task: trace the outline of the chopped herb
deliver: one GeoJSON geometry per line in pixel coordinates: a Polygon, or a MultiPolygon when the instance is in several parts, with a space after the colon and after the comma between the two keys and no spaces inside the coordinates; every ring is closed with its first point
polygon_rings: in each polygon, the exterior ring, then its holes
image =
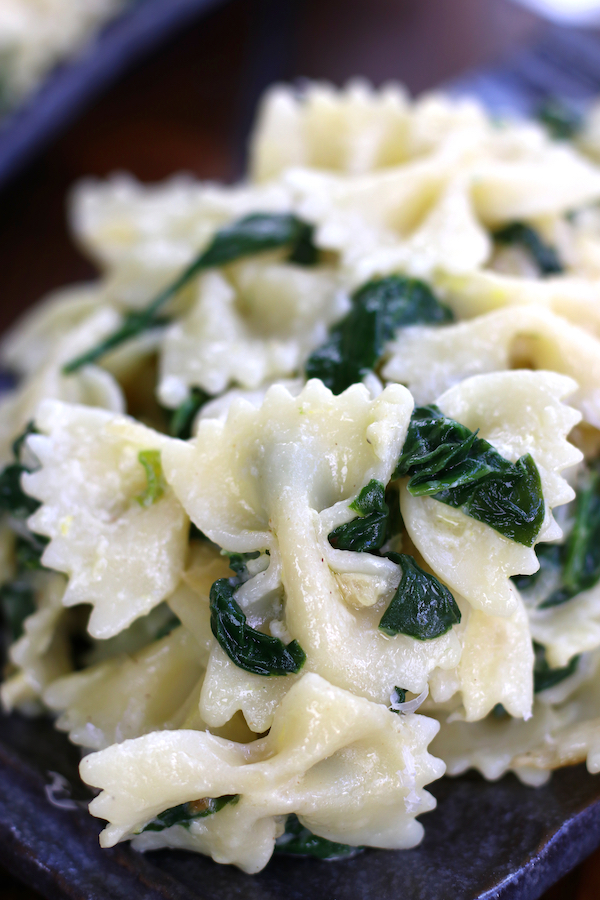
{"type": "Polygon", "coordinates": [[[557,140],[570,140],[581,130],[583,123],[583,117],[574,107],[556,98],[549,97],[541,104],[537,112],[537,118],[547,129],[551,137],[557,140]]]}
{"type": "Polygon", "coordinates": [[[539,472],[531,455],[524,455],[515,464],[506,460],[486,441],[463,425],[443,415],[437,406],[430,405],[414,409],[403,450],[396,471],[396,476],[409,475],[408,490],[413,496],[430,496],[462,511],[473,518],[488,525],[508,538],[528,546],[533,545],[542,525],[545,509],[539,472]]]}
{"type": "Polygon", "coordinates": [[[402,633],[423,641],[436,638],[444,634],[461,621],[461,613],[451,592],[433,575],[424,571],[413,558],[404,554],[389,553],[387,557],[402,567],[402,577],[398,588],[379,624],[380,629],[390,635],[402,633]]]}
{"type": "Polygon", "coordinates": [[[229,558],[229,567],[235,574],[239,583],[246,581],[250,576],[248,572],[247,565],[248,560],[252,560],[257,558],[261,555],[259,551],[244,553],[238,553],[221,550],[221,554],[229,558]]]}
{"type": "Polygon", "coordinates": [[[198,387],[193,387],[188,397],[172,414],[169,425],[169,432],[171,436],[184,440],[188,440],[191,436],[191,432],[194,420],[201,407],[212,398],[208,394],[198,387]]]}
{"type": "Polygon", "coordinates": [[[494,232],[493,237],[497,243],[508,245],[519,245],[529,252],[534,261],[543,275],[550,275],[562,273],[564,269],[555,249],[544,242],[537,232],[530,226],[520,222],[514,222],[494,232]]]}
{"type": "Polygon", "coordinates": [[[36,432],[33,422],[29,422],[24,431],[12,444],[14,462],[6,466],[0,473],[0,513],[5,512],[10,513],[14,518],[26,519],[40,507],[40,502],[26,494],[21,487],[21,477],[23,473],[31,472],[32,468],[22,463],[21,457],[25,442],[29,435],[36,432]]]}
{"type": "Polygon", "coordinates": [[[351,846],[331,841],[315,835],[302,825],[296,815],[288,815],[284,834],[279,837],[275,844],[275,852],[277,853],[307,856],[323,860],[332,860],[346,858],[364,850],[364,847],[351,846]]]}
{"type": "Polygon", "coordinates": [[[63,368],[64,374],[69,374],[105,355],[109,351],[150,329],[164,324],[169,320],[159,315],[165,304],[202,271],[227,264],[243,258],[279,248],[289,248],[289,261],[310,266],[317,262],[318,254],[313,242],[313,226],[290,214],[277,214],[257,213],[238,220],[218,230],[208,247],[169,285],[154,298],[145,309],[127,314],[119,328],[96,346],[70,361],[63,368]]]}
{"type": "Polygon", "coordinates": [[[150,822],[142,828],[140,833],[147,831],[157,832],[178,825],[188,830],[193,822],[198,819],[205,818],[218,812],[226,805],[238,803],[240,794],[226,795],[216,798],[205,798],[188,802],[166,810],[159,814],[150,822]]]}
{"type": "Polygon", "coordinates": [[[161,463],[161,455],[159,450],[148,449],[139,452],[138,459],[144,469],[146,474],[147,484],[145,490],[135,498],[140,505],[147,508],[151,506],[163,496],[166,486],[161,463]]]}
{"type": "Polygon", "coordinates": [[[239,583],[232,584],[229,579],[221,578],[212,585],[210,592],[211,626],[213,634],[230,659],[239,667],[255,674],[269,676],[280,676],[296,673],[302,668],[306,659],[306,655],[296,640],[292,641],[286,646],[280,639],[260,632],[248,625],[245,615],[234,598],[239,583]]]}
{"type": "Polygon", "coordinates": [[[19,581],[15,581],[4,585],[0,589],[0,608],[2,616],[10,634],[11,642],[18,640],[23,633],[25,619],[35,612],[34,591],[31,585],[19,581]]]}
{"type": "Polygon", "coordinates": [[[357,551],[359,552],[379,550],[387,538],[389,510],[385,500],[385,486],[373,478],[360,492],[357,499],[348,507],[358,514],[356,518],[345,524],[336,527],[328,536],[330,544],[336,549],[357,551]]]}
{"type": "Polygon", "coordinates": [[[343,320],[331,330],[329,340],[311,355],[306,365],[307,378],[319,378],[334,394],[338,394],[354,383],[361,382],[366,375],[375,369],[387,342],[393,338],[397,329],[416,324],[446,324],[453,320],[453,315],[450,309],[440,303],[424,281],[395,275],[369,282],[352,295],[352,308],[343,320]]]}
{"type": "Polygon", "coordinates": [[[545,649],[543,646],[534,642],[535,659],[534,666],[534,692],[538,693],[553,687],[574,674],[577,669],[580,657],[579,655],[573,656],[566,666],[558,668],[551,668],[546,660],[545,649]]]}

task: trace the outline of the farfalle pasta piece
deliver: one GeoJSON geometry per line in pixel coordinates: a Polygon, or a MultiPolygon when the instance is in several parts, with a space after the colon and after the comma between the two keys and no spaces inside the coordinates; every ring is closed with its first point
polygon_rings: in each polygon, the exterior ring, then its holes
{"type": "Polygon", "coordinates": [[[187,831],[177,825],[160,835],[160,842],[210,853],[216,861],[235,864],[247,872],[258,872],[269,859],[281,827],[276,817],[293,812],[316,834],[339,842],[394,848],[412,847],[421,839],[422,827],[414,817],[436,805],[423,786],[443,773],[443,765],[425,750],[437,729],[434,722],[421,716],[397,716],[385,708],[331,685],[315,674],[307,674],[292,688],[281,703],[268,736],[248,744],[238,744],[204,733],[186,731],[158,732],[108,748],[85,758],[80,766],[84,781],[104,790],[91,804],[90,812],[110,822],[100,838],[105,847],[143,831],[133,845],[146,850],[156,844],[155,836],[142,828],[165,809],[199,798],[240,797],[212,815],[192,822],[187,831]],[[169,768],[165,771],[164,760],[168,754],[169,768]]]}
{"type": "MultiPolygon", "coordinates": [[[[65,376],[61,368],[70,357],[89,347],[108,333],[120,319],[117,313],[108,307],[94,312],[53,343],[52,348],[36,347],[35,334],[31,338],[32,342],[29,346],[32,356],[31,364],[38,355],[44,360],[18,387],[8,392],[0,401],[0,462],[5,463],[11,458],[11,443],[22,433],[29,422],[33,420],[40,402],[48,398],[99,407],[121,413],[125,405],[123,394],[118,383],[112,375],[96,366],[88,366],[73,375],[65,376]]],[[[24,359],[28,359],[27,342],[25,342],[24,359]]]]}
{"type": "MultiPolygon", "coordinates": [[[[181,273],[208,243],[218,229],[230,221],[255,212],[290,212],[290,192],[280,183],[263,187],[244,185],[229,187],[200,182],[184,176],[174,177],[159,185],[150,187],[122,174],[103,182],[87,180],[79,184],[72,198],[71,217],[73,229],[88,255],[98,263],[104,275],[103,290],[105,299],[125,309],[144,308],[149,300],[181,273]]],[[[190,295],[182,297],[183,305],[190,295]]]]}
{"type": "Polygon", "coordinates": [[[27,583],[35,603],[35,610],[23,621],[23,633],[9,649],[9,659],[14,670],[0,688],[0,698],[7,712],[17,708],[28,710],[32,704],[39,703],[46,687],[72,669],[71,649],[69,642],[69,631],[65,610],[62,604],[66,583],[64,576],[51,572],[40,571],[28,573],[27,583]]]}
{"type": "Polygon", "coordinates": [[[289,376],[301,368],[309,352],[326,340],[328,327],[346,311],[343,298],[336,299],[336,281],[331,271],[288,264],[250,262],[238,264],[229,280],[217,272],[207,273],[200,281],[197,300],[187,315],[173,323],[167,330],[161,350],[158,396],[167,407],[176,407],[184,401],[191,387],[200,387],[211,395],[220,394],[232,383],[254,390],[270,379],[289,376]]]}
{"type": "Polygon", "coordinates": [[[63,599],[65,607],[87,602],[94,606],[88,628],[93,637],[107,638],[121,631],[137,618],[147,613],[173,592],[181,576],[187,545],[188,519],[171,489],[166,484],[151,503],[138,502],[148,485],[146,470],[138,457],[142,451],[161,451],[169,439],[129,419],[96,409],[47,400],[42,403],[36,416],[36,426],[41,433],[30,436],[29,447],[41,463],[39,470],[23,476],[24,490],[43,504],[29,520],[29,527],[35,532],[51,538],[42,558],[44,565],[67,574],[70,579],[63,599]]]}
{"type": "Polygon", "coordinates": [[[489,780],[495,780],[510,770],[526,783],[536,785],[547,781],[551,769],[585,761],[590,772],[600,772],[600,698],[597,680],[598,652],[581,658],[579,669],[566,680],[539,694],[533,709],[533,716],[527,721],[515,719],[502,713],[490,715],[478,722],[446,721],[447,713],[430,708],[429,712],[441,721],[441,728],[432,745],[432,751],[446,761],[448,775],[458,775],[470,768],[478,768],[489,780]]]}
{"type": "Polygon", "coordinates": [[[469,376],[495,372],[517,367],[522,360],[536,369],[545,369],[570,376],[577,382],[578,388],[569,401],[580,410],[585,421],[600,428],[600,341],[546,308],[533,305],[515,308],[506,308],[446,327],[414,326],[399,331],[393,343],[388,346],[389,358],[382,371],[384,379],[406,384],[419,406],[434,402],[437,396],[469,376]]]}
{"type": "Polygon", "coordinates": [[[452,309],[458,319],[468,319],[506,307],[517,307],[531,305],[545,307],[600,339],[600,281],[564,276],[542,279],[516,277],[484,269],[460,275],[443,272],[436,273],[434,283],[441,296],[452,309]]]}
{"type": "MultiPolygon", "coordinates": [[[[476,376],[465,380],[442,395],[437,402],[443,413],[474,431],[494,446],[503,457],[513,461],[530,452],[539,470],[546,509],[545,518],[536,540],[551,541],[561,537],[561,531],[551,514],[553,508],[569,502],[574,496],[573,490],[559,473],[582,460],[581,453],[568,443],[566,436],[580,419],[579,413],[560,401],[576,389],[575,383],[564,376],[548,372],[516,371],[476,376]]],[[[411,539],[433,571],[454,591],[466,599],[472,607],[490,615],[511,616],[518,605],[509,580],[513,574],[532,574],[539,566],[534,550],[507,538],[456,509],[429,497],[412,496],[404,485],[400,493],[402,516],[411,539]]]]}
{"type": "Polygon", "coordinates": [[[53,712],[60,714],[55,727],[68,732],[71,742],[96,750],[154,731],[182,727],[193,705],[197,706],[198,693],[197,686],[203,674],[206,659],[193,635],[183,627],[178,627],[169,634],[130,656],[125,653],[56,680],[45,690],[44,701],[53,712]]]}
{"type": "Polygon", "coordinates": [[[573,657],[579,654],[594,650],[600,647],[600,584],[583,591],[564,604],[544,609],[532,608],[528,609],[532,638],[546,648],[546,655],[549,665],[556,668],[566,666],[573,657]]]}
{"type": "MultiPolygon", "coordinates": [[[[426,643],[399,633],[389,638],[377,625],[397,586],[400,570],[389,560],[364,553],[333,551],[326,538],[330,528],[353,516],[347,505],[371,479],[387,484],[402,449],[413,401],[402,386],[389,386],[374,400],[363,385],[355,385],[336,397],[316,379],[294,398],[281,386],[271,387],[259,410],[240,400],[231,405],[227,421],[201,420],[194,443],[170,442],[162,455],[166,476],[194,523],[218,545],[235,552],[270,551],[268,568],[240,587],[235,599],[254,624],[276,628],[297,641],[307,656],[305,670],[314,671],[338,685],[384,703],[397,683],[418,694],[426,685],[428,673],[436,666],[453,667],[461,654],[458,638],[452,631],[426,643]],[[349,604],[339,578],[352,572],[379,579],[380,591],[376,605],[349,604]],[[277,615],[261,603],[262,599],[284,594],[283,609],[277,615]],[[337,516],[326,512],[337,505],[337,516]]],[[[223,683],[223,668],[231,665],[222,651],[215,651],[209,664],[202,698],[223,683]]],[[[227,707],[214,719],[205,703],[202,714],[213,725],[230,718],[245,694],[251,694],[250,685],[246,691],[227,692],[227,707]]],[[[266,681],[261,691],[271,695],[271,716],[277,701],[270,691],[288,690],[289,674],[285,679],[253,677],[252,688],[266,681]]],[[[234,672],[231,676],[248,684],[247,675],[234,672]]]]}

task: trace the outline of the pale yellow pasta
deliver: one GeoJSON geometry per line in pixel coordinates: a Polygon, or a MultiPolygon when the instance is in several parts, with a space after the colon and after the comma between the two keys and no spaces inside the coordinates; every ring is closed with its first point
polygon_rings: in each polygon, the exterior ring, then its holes
{"type": "Polygon", "coordinates": [[[83,760],[80,768],[85,781],[104,790],[91,806],[92,813],[110,821],[101,838],[103,846],[111,846],[140,829],[161,810],[198,797],[240,794],[240,800],[215,816],[189,826],[197,848],[221,862],[234,862],[248,872],[258,871],[270,857],[280,827],[275,817],[293,811],[314,832],[335,841],[370,842],[375,846],[400,848],[413,846],[421,837],[422,827],[413,817],[436,803],[422,786],[442,773],[441,764],[425,750],[436,730],[435,724],[421,716],[395,717],[384,707],[332,686],[315,674],[308,674],[284,697],[268,737],[249,744],[237,744],[203,733],[184,731],[160,732],[110,747],[83,760]],[[170,754],[169,773],[163,770],[164,753],[170,754]]]}
{"type": "Polygon", "coordinates": [[[24,488],[43,505],[29,520],[31,529],[51,539],[43,557],[44,564],[70,575],[63,602],[67,606],[88,602],[94,606],[88,627],[93,637],[106,638],[117,633],[165,599],[175,588],[183,571],[187,541],[188,519],[168,486],[157,503],[146,507],[135,499],[144,493],[146,474],[137,457],[142,450],[160,450],[169,440],[136,422],[96,409],[45,401],[39,409],[35,422],[42,434],[29,437],[29,447],[39,460],[41,469],[23,476],[24,488]]]}

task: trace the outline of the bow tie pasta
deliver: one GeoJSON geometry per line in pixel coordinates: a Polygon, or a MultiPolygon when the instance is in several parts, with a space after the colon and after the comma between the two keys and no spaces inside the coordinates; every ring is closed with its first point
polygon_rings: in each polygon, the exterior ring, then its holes
{"type": "Polygon", "coordinates": [[[196,847],[221,862],[234,862],[247,872],[259,871],[270,857],[280,828],[276,817],[295,812],[314,832],[329,840],[403,849],[420,841],[422,827],[413,817],[436,803],[423,786],[441,774],[442,766],[425,750],[436,730],[434,723],[420,716],[398,717],[382,707],[332,686],[315,674],[306,674],[282,700],[268,737],[245,745],[192,731],[159,732],[114,746],[86,758],[81,765],[84,779],[104,792],[92,803],[92,813],[110,821],[102,837],[103,846],[112,846],[125,837],[142,832],[136,840],[144,847],[147,827],[168,808],[187,803],[199,797],[236,797],[236,801],[188,826],[187,830],[175,825],[165,837],[170,846],[196,847]],[[169,774],[165,773],[162,762],[166,753],[171,760],[169,774]]]}
{"type": "Polygon", "coordinates": [[[90,811],[108,822],[100,840],[105,847],[127,839],[140,851],[169,847],[201,852],[253,874],[265,866],[274,851],[343,860],[367,847],[412,848],[424,832],[417,818],[436,804],[424,787],[444,773],[476,768],[492,780],[511,770],[528,784],[541,784],[555,767],[580,761],[599,771],[600,745],[600,177],[593,128],[555,140],[546,123],[493,121],[476,102],[430,96],[414,102],[396,85],[377,90],[357,81],[340,90],[321,84],[269,91],[251,143],[250,176],[241,185],[217,186],[181,177],[150,187],[123,175],[78,186],[72,203],[72,225],[79,244],[100,269],[97,281],[56,292],[10,331],[0,345],[0,361],[18,380],[0,403],[0,602],[8,661],[0,698],[6,711],[51,711],[72,742],[91,752],[80,765],[85,782],[100,789],[90,811]]]}

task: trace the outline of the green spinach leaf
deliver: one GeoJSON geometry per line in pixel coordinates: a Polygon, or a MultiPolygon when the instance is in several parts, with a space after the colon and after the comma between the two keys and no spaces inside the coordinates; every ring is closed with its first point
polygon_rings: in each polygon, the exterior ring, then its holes
{"type": "Polygon", "coordinates": [[[31,585],[17,580],[6,584],[0,588],[0,608],[12,642],[18,640],[23,634],[25,619],[35,612],[34,591],[31,585]]]}
{"type": "Polygon", "coordinates": [[[573,598],[583,591],[594,587],[600,579],[600,460],[589,467],[580,479],[574,504],[574,514],[572,526],[566,539],[562,544],[544,544],[535,548],[540,564],[540,569],[531,576],[518,576],[513,579],[520,590],[526,593],[534,587],[542,575],[553,569],[559,571],[558,585],[538,606],[543,609],[561,605],[573,598]]]}
{"type": "Polygon", "coordinates": [[[329,340],[311,355],[306,365],[307,378],[319,378],[335,394],[339,394],[352,384],[362,381],[366,374],[375,369],[387,342],[393,338],[397,329],[414,324],[446,324],[454,319],[450,309],[440,303],[426,283],[419,280],[396,275],[368,282],[352,295],[352,307],[346,317],[331,330],[329,340]]]}
{"type": "Polygon", "coordinates": [[[187,802],[166,810],[159,814],[150,822],[142,828],[140,833],[148,831],[157,832],[178,825],[188,830],[191,824],[196,820],[213,815],[221,810],[225,805],[238,803],[240,794],[226,795],[216,798],[203,798],[199,800],[187,802]]]}
{"type": "Polygon", "coordinates": [[[538,107],[537,118],[545,126],[551,137],[557,140],[570,140],[581,130],[583,123],[583,117],[573,106],[555,97],[549,97],[538,107]]]}
{"type": "Polygon", "coordinates": [[[247,567],[248,560],[256,559],[260,557],[260,552],[256,551],[245,553],[238,553],[221,550],[221,554],[229,557],[229,567],[236,575],[238,583],[242,583],[248,580],[250,576],[247,567]]]}
{"type": "Polygon", "coordinates": [[[493,238],[497,243],[508,245],[519,245],[529,253],[543,275],[552,275],[562,273],[564,269],[555,249],[544,242],[537,232],[530,226],[520,222],[515,222],[493,232],[493,238]]]}
{"type": "Polygon", "coordinates": [[[267,213],[256,213],[238,220],[218,230],[208,247],[169,285],[158,294],[143,310],[132,312],[126,315],[121,326],[99,344],[67,363],[63,369],[64,374],[69,374],[88,364],[92,363],[110,351],[147,330],[163,325],[168,321],[159,314],[168,301],[202,271],[227,264],[243,258],[271,250],[288,247],[289,251],[289,261],[305,265],[312,265],[318,261],[318,253],[313,241],[313,226],[291,214],[267,213]]]}
{"type": "Polygon", "coordinates": [[[184,440],[188,440],[191,436],[192,427],[195,418],[200,409],[212,398],[200,388],[194,387],[186,399],[172,414],[169,425],[169,434],[174,437],[184,440]]]}
{"type": "Polygon", "coordinates": [[[295,814],[290,814],[286,821],[285,833],[277,839],[275,846],[275,853],[307,856],[323,860],[329,860],[347,858],[361,852],[365,848],[351,846],[327,840],[314,834],[302,825],[295,814]]]}
{"type": "Polygon", "coordinates": [[[233,585],[230,579],[223,578],[216,581],[212,586],[210,592],[211,626],[213,634],[230,659],[239,667],[255,674],[267,676],[281,676],[299,672],[307,658],[297,641],[292,641],[286,646],[280,639],[258,631],[247,624],[246,616],[233,597],[239,585],[236,578],[233,585]]]}
{"type": "Polygon", "coordinates": [[[542,525],[545,509],[539,473],[532,457],[527,453],[514,464],[502,457],[489,443],[461,424],[447,417],[434,405],[414,409],[405,443],[396,471],[396,476],[409,475],[408,490],[413,496],[431,496],[490,526],[503,535],[527,546],[533,545],[542,525]]]}
{"type": "Polygon", "coordinates": [[[389,510],[385,500],[385,486],[373,478],[360,492],[357,499],[348,507],[358,514],[356,518],[345,524],[336,527],[328,536],[330,543],[335,549],[372,552],[381,549],[386,539],[388,528],[389,510]]]}
{"type": "Polygon", "coordinates": [[[398,588],[379,624],[380,629],[390,635],[402,633],[422,641],[434,639],[444,634],[461,621],[461,613],[451,592],[433,575],[424,571],[413,558],[404,554],[389,553],[387,557],[402,567],[402,577],[398,588]]]}
{"type": "Polygon", "coordinates": [[[577,669],[580,657],[579,655],[573,656],[566,666],[558,668],[551,668],[546,660],[545,649],[543,646],[534,642],[535,661],[534,662],[534,692],[537,693],[549,689],[574,674],[577,669]]]}

